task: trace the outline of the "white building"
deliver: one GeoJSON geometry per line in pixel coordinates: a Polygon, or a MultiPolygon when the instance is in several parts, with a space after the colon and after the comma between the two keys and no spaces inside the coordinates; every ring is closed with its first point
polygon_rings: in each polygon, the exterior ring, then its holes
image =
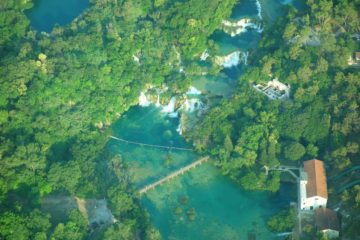
{"type": "Polygon", "coordinates": [[[290,95],[290,86],[280,82],[277,78],[276,78],[271,81],[268,82],[267,85],[258,84],[253,86],[257,91],[261,92],[267,96],[269,98],[273,100],[276,99],[288,99],[290,95]]]}
{"type": "Polygon", "coordinates": [[[360,66],[360,52],[356,52],[352,54],[353,55],[349,57],[348,61],[348,65],[356,67],[360,66]]]}
{"type": "Polygon", "coordinates": [[[315,224],[317,231],[322,233],[324,235],[329,239],[338,238],[340,233],[340,223],[336,212],[330,209],[326,208],[320,208],[315,210],[315,224]]]}
{"type": "Polygon", "coordinates": [[[300,210],[313,210],[319,208],[325,208],[327,203],[328,196],[327,189],[326,177],[324,165],[322,161],[315,159],[307,161],[304,162],[304,170],[300,172],[299,191],[299,203],[300,210]]]}

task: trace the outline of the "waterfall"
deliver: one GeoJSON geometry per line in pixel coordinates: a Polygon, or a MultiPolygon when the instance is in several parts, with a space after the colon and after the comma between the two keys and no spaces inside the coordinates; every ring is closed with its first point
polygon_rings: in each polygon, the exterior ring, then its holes
{"type": "Polygon", "coordinates": [[[256,4],[258,12],[258,15],[259,19],[262,19],[262,8],[261,4],[259,0],[256,0],[256,4]]]}
{"type": "Polygon", "coordinates": [[[190,86],[187,92],[186,91],[186,95],[200,95],[201,93],[202,92],[194,87],[195,86],[190,86]]]}
{"type": "Polygon", "coordinates": [[[157,101],[155,105],[156,107],[160,107],[161,106],[160,101],[160,93],[158,93],[157,97],[157,101]]]}
{"type": "Polygon", "coordinates": [[[190,113],[195,111],[196,110],[201,109],[203,107],[203,103],[198,99],[191,99],[189,102],[189,106],[188,110],[190,113]]]}
{"type": "Polygon", "coordinates": [[[228,34],[232,37],[234,37],[240,34],[248,31],[248,29],[259,29],[259,26],[257,25],[253,22],[251,22],[251,19],[246,18],[233,22],[225,20],[222,21],[222,27],[224,32],[228,34]]]}
{"type": "Polygon", "coordinates": [[[151,103],[147,98],[147,97],[144,92],[141,92],[139,98],[139,105],[143,107],[146,107],[150,105],[151,103]]]}
{"type": "Polygon", "coordinates": [[[210,56],[206,48],[202,54],[201,53],[200,60],[203,61],[204,61],[210,56]]]}
{"type": "Polygon", "coordinates": [[[202,101],[197,98],[193,98],[189,100],[190,99],[185,98],[185,100],[180,109],[185,110],[183,111],[191,113],[202,108],[204,108],[204,105],[202,101]]]}
{"type": "Polygon", "coordinates": [[[176,97],[172,97],[169,103],[167,104],[169,105],[164,106],[162,110],[162,112],[167,113],[169,114],[174,113],[175,109],[176,97]]]}
{"type": "Polygon", "coordinates": [[[262,33],[263,32],[263,28],[262,28],[261,24],[258,24],[256,27],[256,29],[258,33],[262,33]]]}
{"type": "Polygon", "coordinates": [[[236,51],[226,56],[216,56],[215,61],[215,63],[222,66],[226,68],[230,68],[239,64],[240,60],[240,51],[236,51]]]}
{"type": "Polygon", "coordinates": [[[171,113],[170,114],[169,112],[168,117],[173,118],[178,118],[179,116],[179,112],[177,111],[171,113]]]}
{"type": "Polygon", "coordinates": [[[181,109],[186,110],[184,111],[188,111],[189,107],[190,109],[190,104],[188,99],[186,98],[182,106],[181,105],[181,109]]]}
{"type": "Polygon", "coordinates": [[[247,65],[248,61],[249,52],[245,52],[241,54],[241,59],[239,60],[245,64],[243,65],[247,65]]]}
{"type": "Polygon", "coordinates": [[[250,19],[249,18],[245,18],[237,21],[231,22],[233,21],[223,20],[222,23],[222,29],[225,33],[231,35],[229,36],[234,37],[242,33],[246,32],[250,29],[254,29],[255,30],[259,33],[261,33],[263,30],[261,26],[261,24],[257,24],[250,19]]]}
{"type": "Polygon", "coordinates": [[[183,131],[182,129],[182,126],[181,122],[180,122],[176,130],[181,136],[183,131]]]}

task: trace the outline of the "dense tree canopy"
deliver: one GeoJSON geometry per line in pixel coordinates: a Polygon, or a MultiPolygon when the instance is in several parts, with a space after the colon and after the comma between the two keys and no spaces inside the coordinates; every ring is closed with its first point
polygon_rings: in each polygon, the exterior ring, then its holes
{"type": "MultiPolygon", "coordinates": [[[[160,86],[165,82],[174,92],[186,89],[191,80],[179,71],[182,63],[193,73],[201,68],[192,62],[207,48],[216,48],[208,38],[220,25],[221,21],[228,18],[236,0],[192,0],[186,1],[164,0],[92,0],[89,9],[67,26],[56,26],[50,34],[40,33],[30,27],[24,11],[34,6],[31,0],[1,0],[0,7],[0,239],[82,239],[87,235],[88,223],[78,211],[69,211],[65,221],[54,224],[50,216],[40,211],[41,200],[48,195],[67,195],[108,199],[113,215],[122,220],[102,232],[102,238],[109,239],[133,239],[136,235],[142,239],[159,239],[159,233],[151,227],[146,215],[141,209],[126,176],[126,169],[120,156],[111,156],[103,150],[107,140],[108,126],[132,105],[136,104],[140,91],[150,85],[160,86]]],[[[248,69],[239,80],[237,89],[230,99],[224,99],[210,110],[193,131],[186,136],[194,141],[196,150],[212,155],[217,160],[216,165],[245,189],[265,189],[275,192],[279,187],[280,174],[276,172],[265,173],[261,167],[278,165],[283,162],[299,164],[305,159],[317,157],[324,160],[327,166],[335,171],[340,171],[359,163],[359,144],[360,118],[358,109],[360,102],[360,76],[358,68],[348,66],[348,59],[360,46],[356,37],[360,33],[359,0],[307,0],[307,9],[301,12],[289,6],[287,17],[280,19],[264,32],[259,47],[251,53],[248,69]],[[273,77],[291,86],[290,99],[282,101],[269,99],[253,89],[252,83],[265,83],[273,77]]],[[[342,197],[351,205],[357,204],[349,218],[346,235],[357,236],[358,188],[345,192],[342,197]]]]}
{"type": "Polygon", "coordinates": [[[178,53],[185,63],[198,57],[206,46],[208,37],[230,13],[235,0],[185,1],[153,0],[117,0],[113,1],[93,0],[86,11],[67,26],[56,26],[50,34],[43,34],[29,27],[29,21],[23,11],[33,6],[32,1],[3,0],[0,4],[0,187],[0,239],[82,239],[86,235],[87,225],[77,213],[70,213],[67,221],[52,227],[47,216],[36,226],[31,225],[27,219],[40,218],[39,205],[42,198],[51,194],[99,198],[108,198],[115,217],[122,219],[121,224],[114,225],[104,233],[108,240],[120,233],[127,239],[136,236],[152,239],[158,238],[158,232],[151,229],[124,175],[125,170],[120,160],[111,159],[103,150],[107,139],[107,127],[132,105],[136,104],[140,91],[150,84],[158,86],[172,79],[178,79],[177,87],[184,90],[190,84],[179,71],[178,53]],[[18,199],[31,196],[26,203],[18,199]],[[109,161],[108,165],[102,163],[104,159],[109,161]]]}
{"type": "MultiPolygon", "coordinates": [[[[195,142],[198,151],[208,153],[218,159],[217,164],[222,170],[246,189],[264,189],[276,191],[279,185],[279,175],[271,171],[267,177],[261,167],[285,164],[300,165],[303,160],[317,158],[325,161],[329,175],[336,174],[359,163],[359,150],[360,118],[358,109],[360,96],[360,74],[357,67],[349,66],[348,61],[355,51],[360,51],[359,31],[360,27],[359,15],[360,1],[307,0],[307,9],[300,12],[289,6],[288,16],[280,19],[265,32],[258,48],[252,54],[249,67],[245,74],[241,76],[236,92],[229,100],[225,100],[211,110],[194,130],[186,135],[195,142]],[[286,100],[271,100],[253,89],[253,84],[264,83],[276,77],[282,82],[290,85],[290,98],[286,100]]],[[[355,211],[350,214],[355,218],[359,211],[355,211]]],[[[352,229],[346,233],[355,236],[351,231],[356,231],[352,229]]]]}

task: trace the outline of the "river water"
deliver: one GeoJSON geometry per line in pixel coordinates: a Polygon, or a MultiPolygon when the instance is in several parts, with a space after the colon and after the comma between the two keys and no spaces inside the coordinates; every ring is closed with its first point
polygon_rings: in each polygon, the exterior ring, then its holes
{"type": "Polygon", "coordinates": [[[56,24],[61,26],[69,23],[75,18],[81,14],[89,5],[89,0],[33,0],[35,6],[26,12],[26,14],[31,21],[30,22],[31,26],[35,29],[39,31],[50,32],[56,24]]]}
{"type": "MultiPolygon", "coordinates": [[[[254,233],[258,239],[274,239],[273,235],[266,229],[265,220],[282,208],[287,206],[294,197],[295,189],[290,185],[282,184],[280,192],[274,194],[263,192],[245,191],[226,177],[222,176],[219,171],[209,163],[206,163],[148,192],[141,199],[144,207],[149,212],[154,225],[159,229],[164,239],[194,239],[198,240],[221,239],[246,239],[249,234],[254,233]]],[[[155,181],[175,170],[199,158],[200,157],[191,152],[171,151],[121,143],[112,139],[108,146],[111,152],[120,154],[128,166],[134,186],[138,188],[155,181]]],[[[181,137],[176,131],[178,119],[164,117],[157,107],[133,107],[113,126],[113,133],[132,141],[171,146],[191,147],[181,137]]]]}
{"type": "MultiPolygon", "coordinates": [[[[150,214],[153,223],[160,231],[163,239],[199,240],[238,239],[252,239],[252,237],[263,240],[277,238],[266,227],[266,219],[283,208],[288,206],[290,201],[294,201],[296,191],[293,185],[282,184],[280,191],[274,194],[266,192],[245,191],[225,176],[221,175],[220,171],[209,163],[206,163],[188,172],[146,193],[141,199],[142,205],[150,214]]],[[[191,152],[169,151],[121,143],[111,140],[108,146],[114,154],[119,153],[128,165],[133,184],[138,188],[153,182],[200,157],[191,152]]],[[[178,120],[164,116],[160,109],[153,106],[143,107],[137,107],[130,109],[113,127],[113,134],[132,141],[170,146],[192,147],[190,143],[186,143],[177,132],[178,120]]],[[[230,95],[234,84],[244,68],[241,64],[237,67],[226,69],[220,73],[218,77],[212,78],[204,76],[193,79],[193,85],[205,93],[213,91],[217,94],[230,95]]],[[[220,45],[220,53],[225,55],[238,50],[242,52],[255,48],[262,35],[256,31],[248,31],[235,37],[231,37],[219,30],[210,37],[220,45]]],[[[244,17],[259,18],[258,9],[255,0],[244,0],[234,8],[231,20],[237,20],[244,17]]],[[[283,2],[276,0],[262,0],[262,17],[271,24],[282,12],[283,2]]],[[[299,2],[293,0],[300,7],[299,2]]]]}
{"type": "MultiPolygon", "coordinates": [[[[294,201],[296,191],[293,185],[282,184],[279,192],[274,193],[251,191],[245,191],[225,176],[209,162],[202,165],[143,195],[141,199],[142,205],[149,213],[153,223],[160,231],[163,239],[197,240],[242,239],[275,239],[274,235],[267,230],[265,222],[268,217],[289,205],[290,201],[294,201]]],[[[194,161],[201,157],[192,152],[161,149],[122,143],[111,139],[107,147],[114,154],[120,154],[127,165],[131,180],[135,188],[140,188],[165,176],[173,171],[194,161]]],[[[113,135],[129,140],[143,143],[192,148],[191,144],[186,142],[176,130],[179,124],[179,119],[166,116],[156,106],[143,107],[137,106],[132,108],[121,117],[113,126],[113,135]]],[[[88,4],[88,0],[53,0],[49,1],[37,0],[33,9],[28,12],[32,26],[41,31],[50,31],[55,24],[63,25],[68,23],[84,10],[88,4]]],[[[205,76],[194,78],[193,85],[201,91],[224,95],[230,95],[237,78],[242,72],[245,66],[241,64],[236,67],[226,69],[217,76],[212,78],[205,76]]],[[[217,31],[210,37],[220,45],[220,53],[225,55],[235,51],[245,52],[256,47],[261,37],[260,33],[256,31],[248,31],[233,38],[221,31],[217,31]]],[[[303,8],[302,1],[298,0],[260,0],[261,6],[261,18],[269,23],[273,22],[277,17],[284,13],[283,6],[289,3],[293,4],[299,9],[303,8]]],[[[255,0],[244,0],[233,9],[231,20],[236,20],[246,17],[259,20],[259,9],[255,0]]]]}

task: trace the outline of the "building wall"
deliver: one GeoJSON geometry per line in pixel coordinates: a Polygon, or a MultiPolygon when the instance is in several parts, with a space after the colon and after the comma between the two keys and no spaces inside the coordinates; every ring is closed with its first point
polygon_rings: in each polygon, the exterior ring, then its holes
{"type": "Polygon", "coordinates": [[[306,191],[306,187],[307,181],[300,181],[300,185],[298,189],[299,189],[299,199],[300,203],[299,205],[300,209],[304,209],[304,208],[306,205],[306,198],[307,200],[306,191]]]}
{"type": "Polygon", "coordinates": [[[321,207],[325,208],[327,203],[327,199],[322,197],[316,196],[308,198],[307,198],[302,202],[301,207],[302,210],[313,210],[321,207]]]}

